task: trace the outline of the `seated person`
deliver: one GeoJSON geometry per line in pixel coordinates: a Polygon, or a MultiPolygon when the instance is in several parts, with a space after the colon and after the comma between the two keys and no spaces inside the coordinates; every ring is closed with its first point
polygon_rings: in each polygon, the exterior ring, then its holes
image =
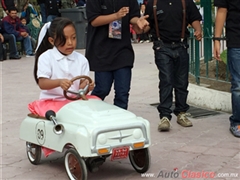
{"type": "Polygon", "coordinates": [[[67,91],[68,89],[75,92],[89,84],[89,90],[90,92],[94,87],[94,83],[88,84],[90,83],[86,80],[77,80],[73,82],[70,80],[73,78],[80,75],[89,75],[89,67],[88,60],[81,54],[75,51],[76,45],[77,43],[75,26],[71,20],[66,18],[61,17],[57,17],[51,22],[46,23],[42,28],[39,35],[34,67],[34,77],[36,82],[41,90],[40,97],[40,101],[36,101],[30,104],[29,105],[29,109],[32,113],[37,115],[44,116],[46,111],[46,107],[48,108],[52,106],[52,110],[56,111],[69,101],[64,97],[63,90],[67,91]],[[42,105],[40,109],[38,107],[42,105]]]}
{"type": "Polygon", "coordinates": [[[13,34],[15,37],[17,42],[18,41],[23,41],[24,46],[26,54],[26,57],[34,56],[31,44],[31,39],[30,41],[29,35],[24,28],[21,22],[19,17],[17,15],[17,11],[16,7],[12,7],[10,8],[9,9],[9,14],[5,17],[4,17],[2,21],[3,23],[3,29],[6,34],[13,34]]]}
{"type": "Polygon", "coordinates": [[[36,47],[36,39],[32,37],[31,33],[27,25],[27,21],[25,17],[21,17],[21,22],[24,28],[29,35],[29,37],[31,40],[32,49],[34,50],[36,47]]]}
{"type": "Polygon", "coordinates": [[[8,43],[9,45],[9,59],[19,59],[21,58],[18,54],[16,43],[16,40],[14,35],[12,34],[8,34],[4,33],[2,27],[1,29],[2,23],[1,19],[0,22],[0,61],[2,61],[6,59],[7,58],[3,56],[4,54],[3,42],[4,43],[8,43]]]}
{"type": "Polygon", "coordinates": [[[6,60],[6,48],[5,50],[3,44],[4,42],[4,38],[0,32],[0,61],[6,60]]]}
{"type": "Polygon", "coordinates": [[[30,5],[29,0],[27,0],[25,4],[23,5],[23,9],[21,14],[21,18],[26,18],[26,22],[27,20],[26,24],[28,24],[30,22],[31,18],[31,16],[35,16],[35,17],[39,15],[37,13],[31,4],[30,5]]]}

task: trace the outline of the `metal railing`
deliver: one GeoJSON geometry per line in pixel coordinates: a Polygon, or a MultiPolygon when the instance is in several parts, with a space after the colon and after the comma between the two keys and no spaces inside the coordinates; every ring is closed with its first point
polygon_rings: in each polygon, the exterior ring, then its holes
{"type": "MultiPolygon", "coordinates": [[[[195,81],[199,86],[201,82],[201,79],[206,79],[215,81],[219,81],[229,83],[230,78],[227,63],[226,64],[222,62],[216,61],[213,57],[213,55],[211,51],[210,58],[206,59],[204,56],[207,54],[203,52],[206,51],[206,46],[204,49],[204,42],[207,38],[211,40],[212,47],[211,47],[213,50],[213,44],[212,37],[208,35],[209,36],[205,36],[201,42],[199,42],[194,38],[193,29],[189,28],[190,33],[189,44],[189,58],[190,56],[189,63],[189,74],[195,77],[195,81]]],[[[222,51],[223,53],[226,48],[226,41],[222,39],[221,44],[221,53],[222,51]]]]}

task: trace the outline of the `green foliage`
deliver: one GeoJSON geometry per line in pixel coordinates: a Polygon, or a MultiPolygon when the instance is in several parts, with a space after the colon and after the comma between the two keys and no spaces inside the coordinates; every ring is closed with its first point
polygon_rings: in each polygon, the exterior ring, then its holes
{"type": "Polygon", "coordinates": [[[227,64],[227,50],[224,50],[220,55],[220,57],[225,64],[227,64]]]}

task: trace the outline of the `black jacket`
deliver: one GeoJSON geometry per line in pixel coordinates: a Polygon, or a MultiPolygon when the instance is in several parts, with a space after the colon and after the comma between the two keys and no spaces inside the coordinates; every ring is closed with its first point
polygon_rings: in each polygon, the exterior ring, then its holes
{"type": "Polygon", "coordinates": [[[61,10],[61,1],[59,0],[52,0],[50,1],[46,1],[45,4],[46,11],[47,15],[55,15],[59,16],[60,15],[59,10],[60,8],[61,10]]]}
{"type": "Polygon", "coordinates": [[[37,3],[39,4],[43,4],[47,1],[43,0],[37,0],[37,3]]]}
{"type": "Polygon", "coordinates": [[[15,7],[15,5],[14,0],[1,0],[1,2],[2,6],[5,11],[9,9],[11,7],[15,7]]]}

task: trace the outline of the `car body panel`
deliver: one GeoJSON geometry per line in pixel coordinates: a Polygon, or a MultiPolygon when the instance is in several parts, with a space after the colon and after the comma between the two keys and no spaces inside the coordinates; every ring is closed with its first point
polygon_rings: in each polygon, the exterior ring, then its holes
{"type": "Polygon", "coordinates": [[[127,146],[132,150],[134,149],[133,143],[143,142],[145,146],[141,148],[146,148],[150,146],[150,123],[146,120],[137,116],[131,112],[97,99],[90,99],[86,101],[79,100],[71,102],[63,106],[56,114],[56,119],[58,124],[62,124],[64,128],[63,133],[59,134],[54,133],[53,129],[55,125],[52,121],[38,118],[26,117],[21,124],[20,131],[20,138],[26,141],[57,151],[62,152],[66,144],[70,144],[76,148],[80,156],[85,157],[90,157],[99,156],[98,149],[105,148],[110,150],[105,154],[111,154],[113,148],[127,146]]]}

